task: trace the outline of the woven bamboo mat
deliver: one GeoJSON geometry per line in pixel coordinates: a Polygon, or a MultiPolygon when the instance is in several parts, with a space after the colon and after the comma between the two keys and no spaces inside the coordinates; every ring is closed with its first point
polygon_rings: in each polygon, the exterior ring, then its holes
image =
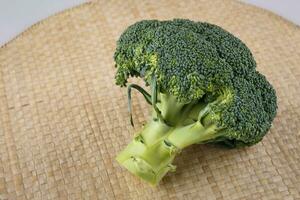
{"type": "MultiPolygon", "coordinates": [[[[225,0],[189,0],[123,1],[103,1],[85,4],[51,17],[35,25],[0,49],[0,199],[232,199],[300,199],[300,34],[300,28],[266,11],[234,1],[225,0]],[[198,21],[206,21],[220,25],[242,39],[251,49],[258,63],[258,70],[264,73],[277,90],[279,106],[278,114],[271,130],[262,142],[253,147],[235,150],[226,150],[209,145],[196,145],[187,149],[176,159],[177,171],[166,176],[158,187],[154,188],[140,181],[118,165],[114,159],[116,155],[131,139],[134,131],[128,120],[126,91],[115,86],[113,81],[115,71],[112,57],[116,40],[124,28],[138,20],[151,18],[168,19],[173,18],[187,18],[198,21]]],[[[134,93],[134,117],[136,124],[141,125],[147,118],[149,110],[141,96],[134,93]]]]}

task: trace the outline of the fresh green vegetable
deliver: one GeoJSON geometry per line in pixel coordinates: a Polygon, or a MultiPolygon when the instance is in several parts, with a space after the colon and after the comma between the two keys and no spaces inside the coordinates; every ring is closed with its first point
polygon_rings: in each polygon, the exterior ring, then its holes
{"type": "Polygon", "coordinates": [[[211,24],[181,19],[177,19],[169,21],[145,20],[136,23],[127,28],[118,41],[114,57],[117,69],[115,78],[117,86],[128,86],[129,107],[131,123],[133,124],[131,112],[131,90],[135,89],[142,93],[146,101],[153,107],[153,114],[149,121],[126,148],[117,157],[117,161],[131,172],[154,185],[158,183],[167,172],[175,170],[175,166],[172,163],[176,155],[183,149],[193,144],[214,143],[220,143],[232,147],[250,146],[260,141],[270,128],[276,113],[277,107],[275,91],[265,77],[256,71],[256,63],[250,51],[242,41],[220,27],[211,24]],[[141,77],[150,89],[149,93],[140,86],[135,84],[126,84],[129,77],[141,77]]]}

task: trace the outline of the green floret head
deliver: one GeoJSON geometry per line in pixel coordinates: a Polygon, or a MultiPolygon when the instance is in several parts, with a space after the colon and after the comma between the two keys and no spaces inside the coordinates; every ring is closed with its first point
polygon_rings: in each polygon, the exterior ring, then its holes
{"type": "Polygon", "coordinates": [[[194,22],[189,20],[183,19],[177,19],[172,22],[178,26],[182,26],[191,30],[196,33],[202,38],[212,44],[217,50],[219,57],[229,64],[233,70],[235,75],[247,75],[248,72],[256,68],[256,63],[249,48],[238,38],[222,28],[216,25],[204,22],[194,22]]]}
{"type": "Polygon", "coordinates": [[[220,77],[224,82],[230,77],[237,75],[243,75],[252,70],[255,69],[256,65],[251,53],[247,47],[238,39],[228,32],[215,25],[187,20],[176,19],[169,21],[146,20],[136,23],[128,28],[121,36],[117,43],[117,48],[114,56],[116,63],[117,70],[116,77],[116,83],[122,86],[126,85],[127,79],[131,76],[137,76],[143,78],[149,85],[154,77],[162,91],[176,97],[178,101],[187,103],[200,98],[207,92],[217,90],[220,77]]]}
{"type": "Polygon", "coordinates": [[[218,131],[216,134],[216,138],[214,138],[208,142],[222,143],[232,147],[253,145],[262,140],[262,139],[270,128],[273,120],[276,114],[277,106],[277,100],[275,91],[271,85],[261,73],[254,71],[249,73],[247,77],[236,77],[232,80],[232,84],[227,87],[226,92],[222,92],[217,98],[210,103],[209,112],[200,119],[205,127],[216,123],[218,131]]]}

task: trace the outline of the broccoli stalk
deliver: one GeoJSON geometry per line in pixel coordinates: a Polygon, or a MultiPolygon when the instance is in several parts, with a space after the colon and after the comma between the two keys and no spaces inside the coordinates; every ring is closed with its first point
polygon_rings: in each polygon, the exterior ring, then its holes
{"type": "Polygon", "coordinates": [[[153,121],[148,124],[145,127],[123,151],[116,158],[119,163],[126,168],[131,172],[136,175],[154,185],[156,185],[168,171],[174,171],[175,167],[172,163],[176,155],[179,151],[179,148],[176,147],[169,144],[166,139],[170,133],[168,132],[171,128],[162,123],[158,121],[153,121]],[[158,137],[155,138],[152,136],[150,130],[156,131],[158,129],[166,131],[159,134],[154,134],[158,137]]]}
{"type": "Polygon", "coordinates": [[[154,185],[158,184],[165,174],[170,171],[174,171],[176,168],[172,163],[176,155],[181,152],[181,150],[193,144],[202,143],[217,137],[217,128],[214,124],[206,129],[200,122],[196,122],[193,124],[181,127],[168,127],[166,131],[159,137],[150,139],[151,143],[148,142],[146,135],[150,133],[149,130],[154,126],[154,131],[156,131],[158,126],[164,130],[166,125],[156,121],[156,122],[148,124],[134,139],[116,158],[118,162],[134,174],[154,185]]]}
{"type": "Polygon", "coordinates": [[[205,102],[185,104],[178,102],[174,96],[160,93],[160,102],[158,103],[163,119],[159,119],[155,109],[153,109],[153,117],[135,137],[131,143],[117,156],[117,161],[131,172],[154,185],[158,184],[165,174],[170,171],[174,171],[176,168],[172,163],[176,155],[181,152],[181,150],[193,144],[205,143],[222,135],[222,129],[215,125],[207,122],[212,121],[208,115],[211,109],[211,105],[222,104],[219,98],[213,102],[205,105],[205,102]],[[191,112],[191,110],[198,112],[197,119],[191,112]]]}
{"type": "Polygon", "coordinates": [[[263,75],[256,71],[256,63],[250,51],[242,41],[223,29],[215,25],[187,20],[177,19],[169,21],[145,20],[137,23],[127,28],[118,40],[117,47],[114,57],[117,69],[115,78],[117,85],[126,86],[129,77],[140,77],[145,81],[146,86],[150,86],[150,94],[140,86],[135,84],[128,84],[128,105],[131,125],[133,125],[131,102],[131,92],[133,88],[141,93],[152,107],[153,113],[149,121],[122,152],[117,156],[117,161],[131,172],[155,186],[169,171],[174,171],[176,167],[172,164],[177,154],[189,146],[194,144],[213,143],[224,144],[231,147],[251,146],[262,140],[270,128],[276,114],[277,106],[276,93],[272,86],[263,75]]]}
{"type": "Polygon", "coordinates": [[[184,117],[183,114],[183,109],[186,105],[186,104],[178,102],[176,98],[176,97],[173,96],[168,94],[161,93],[160,96],[160,102],[158,105],[158,107],[161,111],[163,119],[170,125],[175,125],[179,122],[180,122],[182,117],[184,117]]]}

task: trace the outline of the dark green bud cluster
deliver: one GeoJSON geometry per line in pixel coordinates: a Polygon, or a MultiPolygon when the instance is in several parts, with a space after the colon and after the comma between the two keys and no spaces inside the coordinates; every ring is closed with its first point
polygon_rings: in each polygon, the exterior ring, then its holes
{"type": "Polygon", "coordinates": [[[154,78],[161,92],[177,97],[178,102],[186,104],[197,101],[208,103],[208,114],[203,115],[202,120],[207,126],[212,123],[217,125],[219,130],[217,138],[211,142],[222,142],[235,146],[251,145],[259,142],[269,129],[276,114],[277,107],[275,91],[265,77],[256,71],[256,63],[250,51],[242,41],[220,27],[212,24],[179,19],[169,21],[143,20],[127,28],[121,36],[117,43],[117,48],[114,57],[117,69],[116,78],[116,83],[121,86],[125,86],[129,77],[134,76],[143,78],[148,86],[154,78]]]}
{"type": "Polygon", "coordinates": [[[248,73],[247,78],[237,77],[234,79],[232,88],[233,94],[232,102],[220,113],[221,117],[220,119],[221,127],[226,127],[224,130],[223,138],[227,143],[231,143],[232,146],[236,146],[253,145],[260,141],[270,128],[273,120],[276,114],[277,107],[275,90],[273,88],[268,82],[264,76],[254,70],[253,72],[248,73]]]}

